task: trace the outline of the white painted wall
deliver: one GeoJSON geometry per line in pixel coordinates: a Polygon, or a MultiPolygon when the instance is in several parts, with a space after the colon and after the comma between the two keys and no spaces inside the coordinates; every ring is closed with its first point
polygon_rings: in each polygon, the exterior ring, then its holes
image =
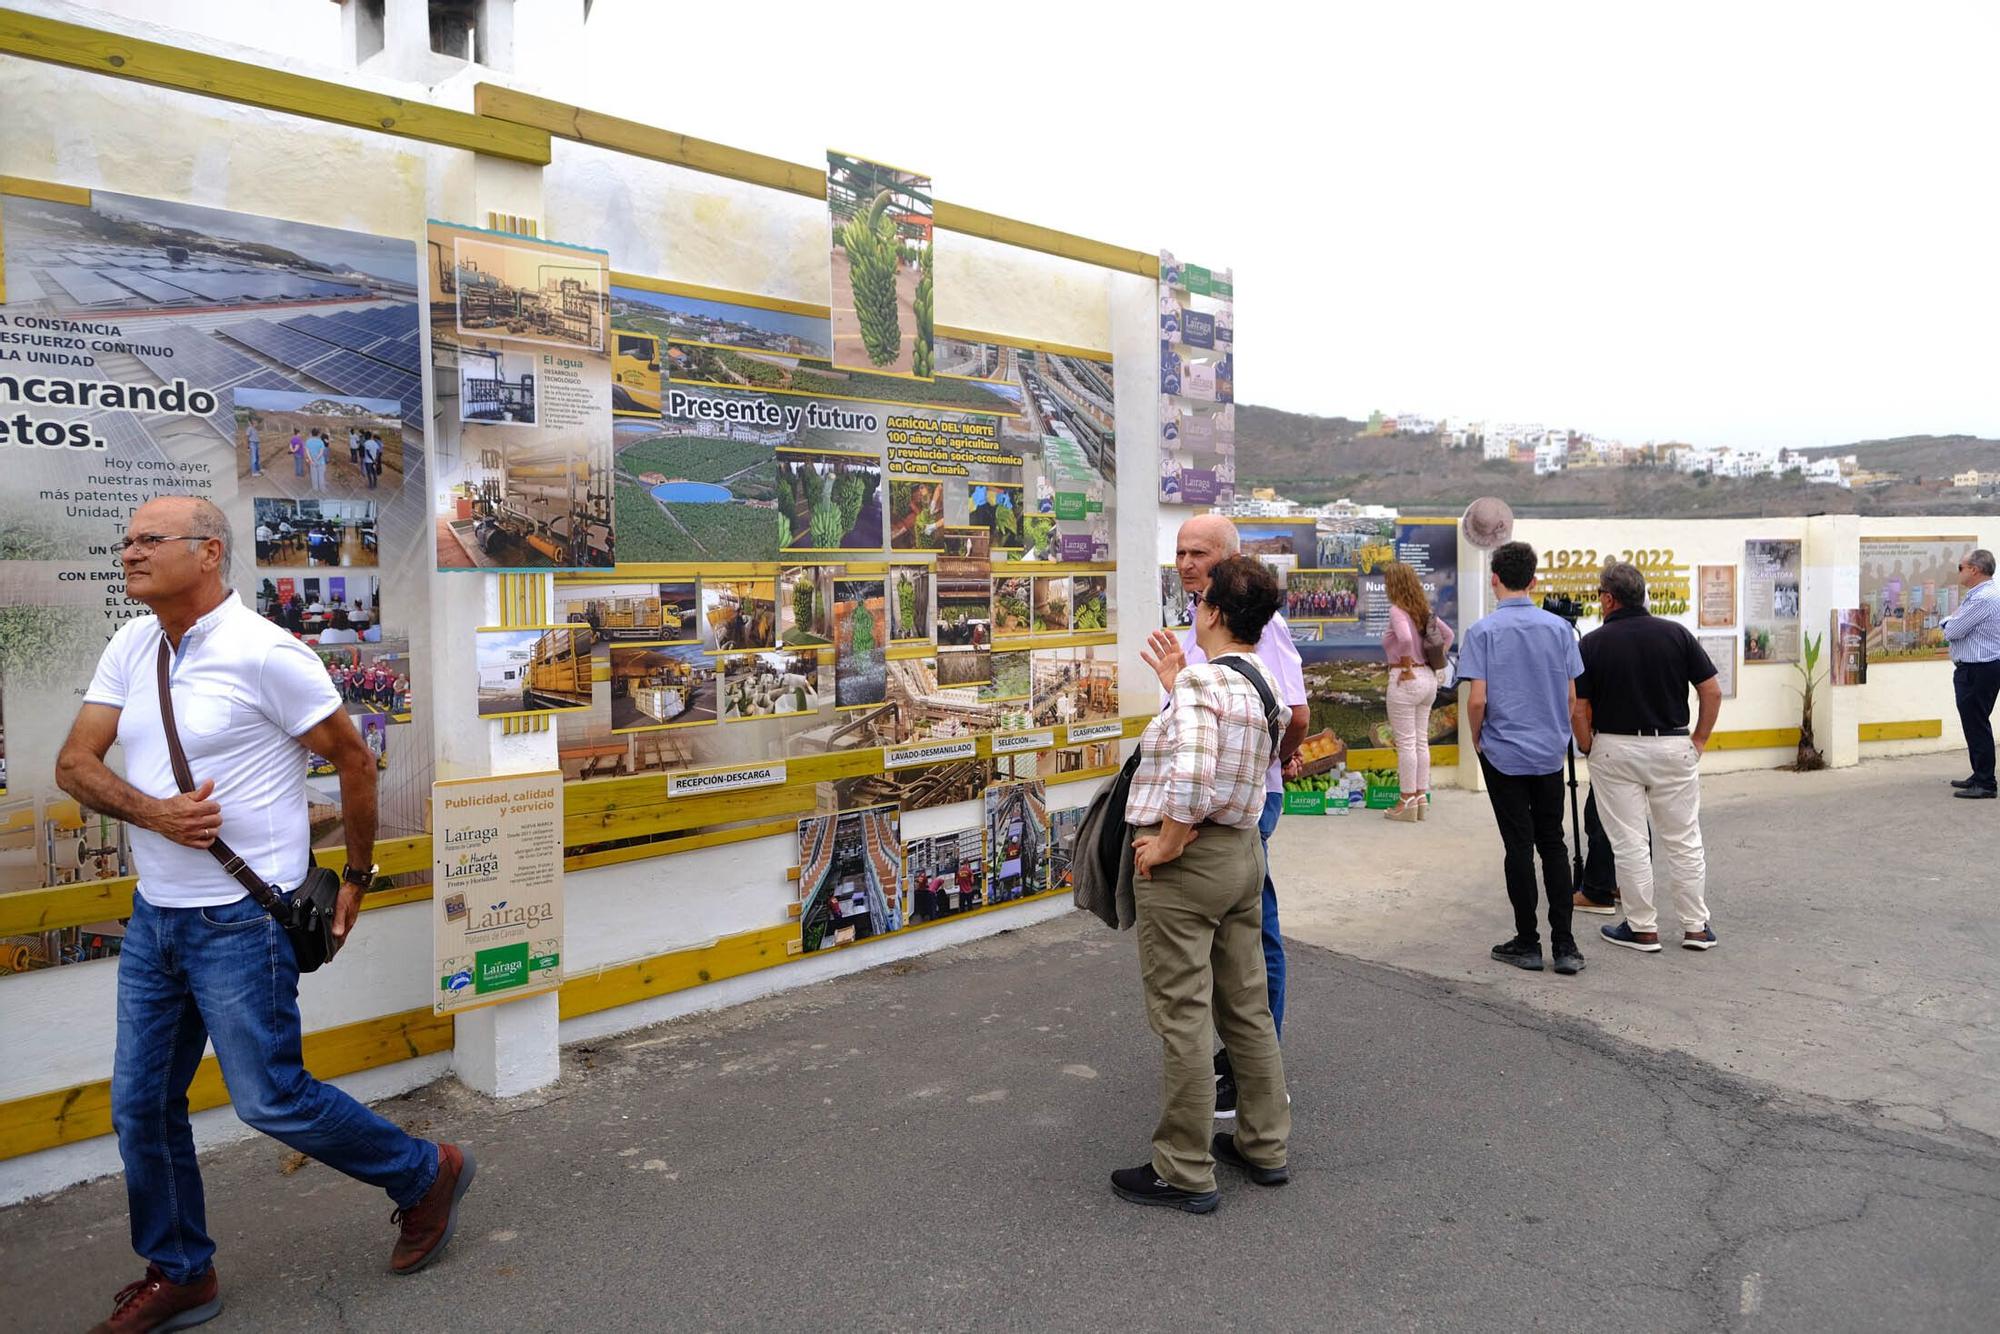
{"type": "MultiPolygon", "coordinates": [[[[219,207],[420,240],[427,216],[482,222],[487,208],[542,216],[546,236],[607,247],[617,269],[824,304],[828,240],[822,204],[559,141],[547,171],[1,56],[6,133],[0,136],[0,174],[219,207]]],[[[939,235],[939,323],[1101,349],[1116,346],[1122,366],[1118,429],[1129,459],[1118,485],[1120,565],[1113,586],[1130,712],[1148,708],[1156,688],[1138,663],[1138,645],[1153,623],[1156,401],[1151,389],[1153,282],[944,232],[939,235]]],[[[797,857],[791,839],[775,838],[584,872],[568,878],[566,954],[571,975],[782,922],[797,890],[784,876],[797,857]]],[[[476,70],[461,70],[433,89],[387,79],[388,61],[344,72],[337,8],[326,0],[126,0],[94,6],[30,1],[33,12],[454,106],[469,107],[476,70]]],[[[111,1063],[116,965],[104,960],[0,981],[0,1101],[108,1077],[111,1063]]],[[[439,777],[553,766],[554,732],[506,739],[451,690],[472,679],[470,627],[495,621],[494,579],[434,580],[431,618],[412,627],[417,657],[430,663],[439,777]],[[436,596],[475,585],[478,598],[436,596]]],[[[302,981],[301,1005],[307,1032],[422,1006],[430,998],[431,906],[423,903],[369,912],[337,966],[302,981]]],[[[576,1040],[821,979],[1052,916],[1067,904],[1040,902],[841,951],[561,1025],[561,1041],[576,1040]]],[[[512,1087],[527,1034],[556,1031],[552,996],[500,1006],[541,1008],[521,1022],[463,1018],[458,1066],[478,1086],[512,1087]]],[[[119,1168],[114,1144],[107,1138],[0,1163],[0,1205],[119,1168]]],[[[450,1060],[441,1054],[337,1080],[361,1097],[385,1097],[438,1077],[450,1060]]],[[[517,69],[561,50],[566,36],[517,6],[517,69]]],[[[977,802],[906,815],[907,837],[979,826],[977,802]]],[[[203,1145],[248,1133],[225,1108],[195,1118],[203,1145]]],[[[1098,781],[1052,787],[1056,809],[1087,803],[1098,781]]],[[[534,89],[589,102],[588,87],[534,89]]]]}
{"type": "MultiPolygon", "coordinates": [[[[1972,518],[1828,517],[1704,520],[1603,519],[1589,520],[1521,519],[1514,534],[1543,553],[1564,548],[1596,549],[1601,555],[1637,548],[1671,548],[1680,564],[1729,564],[1739,568],[1739,634],[1744,541],[1752,539],[1797,538],[1803,542],[1802,626],[1807,634],[1827,634],[1832,609],[1858,605],[1860,538],[1866,536],[1978,535],[1978,544],[1992,550],[2000,540],[2000,515],[1972,518]]],[[[1949,662],[1872,664],[1866,686],[1821,689],[1815,724],[1818,740],[1830,763],[1842,765],[1881,756],[1959,750],[1965,744],[1954,706],[1949,662]],[[1938,738],[1859,743],[1856,730],[1861,723],[1914,721],[1941,718],[1944,733],[1938,738]]],[[[1799,673],[1787,664],[1742,665],[1739,647],[1736,697],[1723,702],[1717,729],[1733,731],[1795,727],[1800,724],[1799,673]]],[[[1750,750],[1710,750],[1702,760],[1704,773],[1774,767],[1792,761],[1791,748],[1750,750]]],[[[1480,553],[1461,541],[1461,569],[1478,577],[1480,553]]],[[[1478,768],[1467,748],[1461,778],[1470,786],[1478,768]]],[[[1723,633],[1697,628],[1694,611],[1680,619],[1699,634],[1723,633]]]]}
{"type": "MultiPolygon", "coordinates": [[[[1742,565],[1745,539],[1805,539],[1807,520],[1799,517],[1752,520],[1570,520],[1522,519],[1516,522],[1514,537],[1528,542],[1544,555],[1559,549],[1595,550],[1602,557],[1641,547],[1672,549],[1676,562],[1692,568],[1704,564],[1742,565]]],[[[1723,702],[1718,730],[1741,730],[1798,726],[1801,711],[1793,689],[1800,677],[1789,665],[1744,665],[1738,648],[1737,697],[1723,702]]],[[[1704,772],[1773,767],[1791,759],[1791,750],[1710,751],[1703,760],[1704,772]]],[[[1824,609],[1813,620],[1815,585],[1809,579],[1803,593],[1806,630],[1826,624],[1824,609]]],[[[1461,567],[1479,571],[1480,554],[1461,539],[1461,567]]],[[[1462,781],[1479,770],[1468,744],[1461,757],[1462,781]]],[[[1739,570],[1739,619],[1732,632],[1740,633],[1741,575],[1739,570]]],[[[1578,627],[1586,633],[1598,623],[1586,620],[1578,627]]],[[[1722,629],[1696,630],[1702,634],[1724,634],[1722,629]]],[[[1693,612],[1682,621],[1695,630],[1693,612]]]]}

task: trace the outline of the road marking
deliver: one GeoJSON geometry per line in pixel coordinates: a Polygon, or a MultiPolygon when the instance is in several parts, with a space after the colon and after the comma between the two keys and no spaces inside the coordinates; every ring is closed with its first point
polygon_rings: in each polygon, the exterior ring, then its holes
{"type": "Polygon", "coordinates": [[[1754,1271],[1744,1276],[1741,1282],[1739,1313],[1746,1316],[1757,1314],[1761,1308],[1763,1297],[1763,1280],[1760,1272],[1754,1271]]]}

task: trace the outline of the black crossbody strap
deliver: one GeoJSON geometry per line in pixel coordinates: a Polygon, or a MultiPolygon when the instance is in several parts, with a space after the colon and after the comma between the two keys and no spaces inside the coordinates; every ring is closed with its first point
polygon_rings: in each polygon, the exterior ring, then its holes
{"type": "MultiPolygon", "coordinates": [[[[193,792],[195,786],[176,728],[170,694],[170,663],[172,650],[163,632],[156,660],[159,707],[176,784],[181,793],[193,792]]],[[[206,849],[259,905],[284,922],[285,904],[219,836],[206,849]]]]}
{"type": "Polygon", "coordinates": [[[1231,654],[1212,660],[1218,665],[1226,665],[1247,679],[1255,688],[1262,704],[1267,724],[1270,729],[1274,756],[1280,744],[1284,729],[1284,722],[1275,696],[1261,673],[1242,659],[1240,655],[1231,654]]]}

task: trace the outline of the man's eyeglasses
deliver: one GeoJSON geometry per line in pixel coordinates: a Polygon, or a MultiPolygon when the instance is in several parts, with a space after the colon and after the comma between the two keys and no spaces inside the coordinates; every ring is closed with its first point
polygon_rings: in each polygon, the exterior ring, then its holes
{"type": "Polygon", "coordinates": [[[116,546],[116,552],[121,556],[135,547],[149,553],[158,549],[162,544],[172,541],[192,541],[203,542],[215,539],[200,535],[180,535],[141,534],[124,537],[116,546]]]}

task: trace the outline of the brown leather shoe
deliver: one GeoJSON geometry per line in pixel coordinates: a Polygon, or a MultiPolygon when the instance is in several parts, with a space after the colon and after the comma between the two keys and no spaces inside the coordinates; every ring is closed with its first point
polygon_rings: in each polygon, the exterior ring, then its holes
{"type": "Polygon", "coordinates": [[[148,1265],[145,1278],[123,1287],[115,1296],[112,1316],[92,1328],[91,1334],[141,1334],[146,1331],[170,1331],[194,1327],[212,1319],[222,1310],[217,1272],[212,1265],[202,1277],[185,1284],[172,1284],[156,1266],[148,1265]]]}
{"type": "Polygon", "coordinates": [[[436,1178],[422,1200],[412,1208],[395,1210],[391,1221],[400,1225],[400,1234],[391,1254],[391,1271],[402,1276],[417,1272],[437,1258],[453,1234],[460,1199],[472,1183],[476,1172],[476,1160],[454,1144],[438,1144],[439,1166],[436,1178]]]}

